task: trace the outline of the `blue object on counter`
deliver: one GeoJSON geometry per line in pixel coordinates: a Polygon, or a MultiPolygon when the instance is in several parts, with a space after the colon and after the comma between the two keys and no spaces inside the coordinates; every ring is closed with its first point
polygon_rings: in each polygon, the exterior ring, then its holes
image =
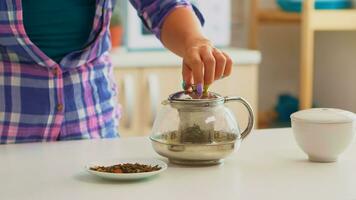
{"type": "Polygon", "coordinates": [[[275,109],[278,115],[278,121],[281,122],[289,122],[290,120],[290,115],[295,112],[298,111],[299,103],[298,99],[288,94],[283,94],[278,97],[278,101],[277,105],[275,109]]]}
{"type": "MultiPolygon", "coordinates": [[[[342,9],[351,8],[352,6],[352,4],[350,0],[315,0],[315,5],[316,9],[342,9]]],[[[277,2],[281,9],[282,9],[289,12],[301,12],[303,0],[277,0],[277,2]]]]}

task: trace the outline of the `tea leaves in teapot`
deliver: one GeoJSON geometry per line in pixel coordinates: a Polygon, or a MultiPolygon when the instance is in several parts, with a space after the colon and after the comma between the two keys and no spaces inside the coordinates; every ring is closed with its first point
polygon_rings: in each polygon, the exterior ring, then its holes
{"type": "Polygon", "coordinates": [[[191,127],[189,127],[182,130],[177,130],[163,133],[154,138],[158,141],[160,141],[164,143],[175,145],[184,144],[210,144],[225,143],[234,142],[238,137],[237,133],[212,130],[209,131],[203,130],[198,125],[194,125],[191,127]]]}
{"type": "Polygon", "coordinates": [[[205,131],[201,129],[198,125],[195,124],[191,127],[185,128],[185,129],[181,131],[181,142],[186,143],[211,143],[212,136],[211,135],[211,131],[205,131]]]}

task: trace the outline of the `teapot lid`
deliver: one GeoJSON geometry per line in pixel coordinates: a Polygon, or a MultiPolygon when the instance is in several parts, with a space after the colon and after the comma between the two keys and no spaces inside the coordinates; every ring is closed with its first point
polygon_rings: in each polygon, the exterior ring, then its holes
{"type": "Polygon", "coordinates": [[[168,99],[170,103],[178,104],[193,105],[200,106],[198,105],[208,106],[212,106],[220,104],[224,102],[225,98],[218,94],[213,92],[207,92],[201,95],[200,95],[195,91],[181,91],[170,95],[168,99]]]}

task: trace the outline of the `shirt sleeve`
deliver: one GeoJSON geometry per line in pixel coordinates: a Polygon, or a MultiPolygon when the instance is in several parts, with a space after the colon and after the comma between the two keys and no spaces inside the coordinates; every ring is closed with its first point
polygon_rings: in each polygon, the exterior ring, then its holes
{"type": "Polygon", "coordinates": [[[200,21],[203,26],[204,24],[204,20],[203,16],[199,10],[187,0],[129,0],[133,6],[137,11],[138,15],[141,19],[146,28],[156,35],[156,37],[160,39],[162,26],[165,19],[175,8],[180,7],[187,7],[192,9],[200,21]]]}

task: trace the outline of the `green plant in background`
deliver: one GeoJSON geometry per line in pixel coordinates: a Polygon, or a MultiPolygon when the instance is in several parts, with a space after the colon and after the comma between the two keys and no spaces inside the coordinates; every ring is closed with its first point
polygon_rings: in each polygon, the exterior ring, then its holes
{"type": "Polygon", "coordinates": [[[123,2],[122,0],[114,0],[115,4],[112,15],[110,23],[110,29],[109,27],[111,38],[111,42],[112,48],[114,48],[119,47],[122,43],[123,36],[124,32],[123,29],[124,17],[122,8],[123,2]]]}
{"type": "Polygon", "coordinates": [[[121,26],[122,24],[122,18],[120,10],[120,4],[117,2],[114,8],[111,19],[110,24],[110,26],[121,26]]]}

